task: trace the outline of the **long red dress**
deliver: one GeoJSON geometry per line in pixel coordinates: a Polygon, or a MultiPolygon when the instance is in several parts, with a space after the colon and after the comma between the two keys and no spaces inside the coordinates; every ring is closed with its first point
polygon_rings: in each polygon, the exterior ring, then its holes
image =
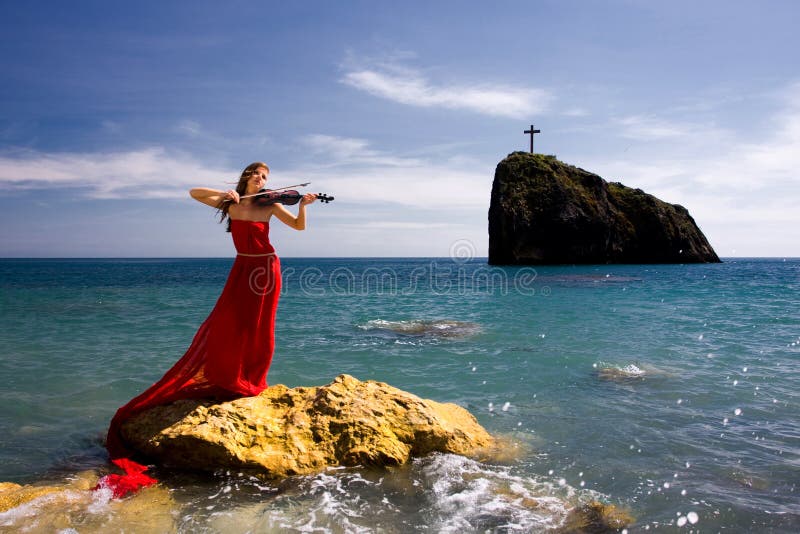
{"type": "Polygon", "coordinates": [[[266,378],[273,354],[275,318],[281,286],[280,263],[269,240],[269,222],[231,220],[231,230],[237,255],[221,295],[207,319],[200,327],[186,353],[160,380],[118,410],[111,422],[107,437],[106,446],[113,462],[125,471],[124,475],[110,474],[101,480],[97,487],[110,487],[117,498],[157,481],[143,474],[146,467],[130,460],[131,452],[125,444],[120,432],[121,424],[135,414],[149,408],[186,398],[232,398],[257,395],[267,387],[266,378]]]}

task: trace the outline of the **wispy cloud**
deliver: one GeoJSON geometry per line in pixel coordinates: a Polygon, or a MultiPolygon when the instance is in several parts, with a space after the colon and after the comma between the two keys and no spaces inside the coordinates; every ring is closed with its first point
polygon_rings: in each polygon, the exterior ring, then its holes
{"type": "Polygon", "coordinates": [[[190,137],[195,137],[199,136],[202,132],[201,126],[198,122],[191,120],[186,120],[180,121],[178,125],[176,126],[176,130],[190,137]]]}
{"type": "Polygon", "coordinates": [[[564,111],[562,114],[567,117],[572,117],[576,118],[581,117],[585,117],[589,115],[589,113],[586,109],[578,107],[574,107],[564,111]]]}
{"type": "Polygon", "coordinates": [[[311,134],[301,139],[301,142],[313,151],[317,153],[323,153],[327,155],[332,155],[342,159],[349,159],[355,157],[374,156],[376,153],[368,148],[369,142],[365,140],[357,138],[349,138],[323,134],[311,134]]]}
{"type": "Polygon", "coordinates": [[[618,120],[618,124],[622,127],[621,134],[625,137],[636,139],[644,139],[649,140],[653,139],[674,138],[685,136],[688,132],[686,127],[665,120],[650,116],[635,115],[622,118],[618,120]]]}
{"type": "Polygon", "coordinates": [[[236,177],[238,171],[227,169],[211,169],[187,154],[171,152],[159,146],[135,151],[103,153],[44,153],[36,151],[16,151],[0,153],[0,182],[7,187],[19,189],[29,189],[45,187],[67,187],[82,191],[90,198],[165,198],[185,196],[187,188],[204,182],[216,183],[236,177]]]}
{"type": "Polygon", "coordinates": [[[422,159],[397,156],[371,148],[369,141],[363,139],[344,137],[322,134],[312,134],[299,139],[300,144],[304,145],[317,159],[317,166],[326,167],[347,165],[352,167],[359,166],[406,167],[410,165],[423,165],[422,159]]]}
{"type": "Polygon", "coordinates": [[[482,168],[470,159],[461,162],[457,159],[445,159],[440,155],[427,159],[418,156],[406,157],[373,148],[367,140],[316,134],[302,138],[301,143],[315,147],[311,151],[312,159],[298,168],[281,172],[282,177],[291,181],[313,181],[315,188],[321,187],[350,193],[350,202],[367,204],[378,203],[398,204],[428,209],[435,204],[441,210],[475,207],[487,208],[494,162],[482,168]]]}
{"type": "MultiPolygon", "coordinates": [[[[472,162],[461,164],[454,160],[400,156],[373,148],[367,140],[319,134],[313,134],[298,141],[310,149],[310,159],[300,167],[277,169],[281,183],[314,182],[314,188],[334,194],[348,191],[349,201],[356,204],[383,203],[429,208],[435,203],[441,209],[486,206],[491,183],[491,165],[482,170],[472,162]]],[[[103,153],[48,153],[25,151],[0,153],[0,184],[10,189],[32,189],[48,187],[65,187],[91,198],[99,199],[116,198],[138,199],[157,198],[183,198],[189,188],[201,185],[216,186],[236,178],[240,170],[208,167],[187,154],[154,147],[138,151],[103,153]]]]}
{"type": "Polygon", "coordinates": [[[795,83],[779,94],[778,109],[767,121],[767,127],[756,142],[742,140],[739,132],[701,123],[682,122],[666,116],[632,116],[620,123],[629,128],[621,135],[643,141],[637,153],[624,159],[587,161],[583,163],[608,179],[622,182],[633,187],[641,187],[664,200],[685,205],[700,225],[710,229],[707,233],[713,244],[720,244],[722,253],[731,254],[734,249],[747,249],[755,254],[760,253],[761,243],[771,242],[772,249],[795,250],[800,236],[800,213],[796,208],[796,193],[800,187],[800,85],[795,83]],[[781,239],[774,235],[776,225],[781,225],[781,239]]]}
{"type": "Polygon", "coordinates": [[[427,79],[417,71],[405,68],[383,66],[376,68],[362,68],[352,69],[343,76],[342,82],[350,86],[378,97],[404,104],[419,107],[438,107],[450,109],[462,109],[487,115],[517,118],[521,115],[533,115],[547,110],[553,100],[552,94],[545,89],[516,87],[504,84],[480,83],[466,83],[436,84],[427,79]]]}
{"type": "Polygon", "coordinates": [[[704,123],[698,123],[678,121],[656,115],[632,115],[620,118],[615,121],[620,128],[620,134],[624,137],[641,141],[654,141],[684,138],[701,138],[705,141],[719,139],[723,137],[731,137],[728,133],[712,124],[704,123]]]}
{"type": "Polygon", "coordinates": [[[615,165],[615,174],[626,174],[656,185],[678,181],[688,188],[700,187],[728,195],[737,191],[753,191],[774,188],[788,182],[800,183],[800,175],[797,171],[800,166],[800,84],[793,84],[781,96],[779,108],[771,118],[764,134],[756,142],[742,140],[739,132],[717,127],[712,124],[682,122],[658,116],[632,116],[618,121],[625,127],[620,135],[645,143],[655,142],[642,150],[642,155],[636,160],[622,161],[615,165]]]}

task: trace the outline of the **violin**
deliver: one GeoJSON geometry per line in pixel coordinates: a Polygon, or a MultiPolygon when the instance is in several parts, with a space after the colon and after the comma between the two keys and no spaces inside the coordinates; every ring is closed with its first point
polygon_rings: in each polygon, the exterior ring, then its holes
{"type": "MultiPolygon", "coordinates": [[[[285,205],[295,205],[303,198],[304,194],[294,190],[282,190],[278,191],[274,190],[262,189],[257,193],[252,195],[247,195],[253,197],[253,204],[257,206],[268,206],[277,203],[285,205]]],[[[328,203],[334,200],[334,197],[322,193],[318,193],[315,198],[322,203],[328,203]]]]}
{"type": "MultiPolygon", "coordinates": [[[[304,195],[289,187],[306,186],[310,183],[304,183],[275,189],[268,189],[264,188],[253,194],[241,196],[240,199],[253,198],[253,203],[257,206],[268,206],[277,203],[285,205],[292,205],[296,204],[302,199],[304,195]]],[[[328,203],[334,200],[334,197],[322,193],[318,193],[315,198],[322,203],[328,203]]],[[[231,201],[227,198],[225,202],[231,201]]]]}

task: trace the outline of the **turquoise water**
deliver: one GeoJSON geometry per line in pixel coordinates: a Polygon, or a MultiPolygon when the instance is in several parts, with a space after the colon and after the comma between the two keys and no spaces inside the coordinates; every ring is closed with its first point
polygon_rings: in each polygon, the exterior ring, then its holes
{"type": "MultiPolygon", "coordinates": [[[[800,259],[731,259],[715,265],[655,265],[498,268],[479,260],[382,259],[283,259],[284,287],[278,314],[277,347],[269,378],[270,384],[322,385],[341,373],[383,381],[426,398],[457,403],[469,409],[490,432],[514,439],[521,452],[504,463],[480,463],[454,456],[436,455],[393,470],[346,469],[270,484],[231,472],[212,476],[156,470],[175,501],[175,527],[183,532],[307,531],[434,531],[540,531],[559,524],[569,506],[594,498],[623,507],[637,519],[629,533],[657,529],[709,532],[800,532],[800,259]]],[[[217,298],[232,261],[227,259],[113,259],[105,260],[0,260],[0,480],[26,483],[67,478],[80,470],[105,468],[102,436],[115,409],[154,381],[181,356],[217,298]]],[[[19,526],[21,512],[0,513],[0,525],[19,526]]],[[[94,502],[86,515],[108,513],[94,502]]]]}

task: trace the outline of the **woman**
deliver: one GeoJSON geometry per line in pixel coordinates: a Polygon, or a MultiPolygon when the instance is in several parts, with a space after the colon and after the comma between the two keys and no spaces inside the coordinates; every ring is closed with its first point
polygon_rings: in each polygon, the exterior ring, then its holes
{"type": "Polygon", "coordinates": [[[227,218],[237,255],[221,295],[211,313],[199,329],[185,355],[154,385],[119,409],[110,424],[106,445],[113,462],[125,471],[125,475],[107,475],[97,487],[110,487],[117,498],[157,481],[142,473],[147,468],[128,459],[131,454],[125,445],[120,432],[121,424],[133,415],[148,408],[186,398],[210,398],[225,399],[257,395],[267,387],[266,376],[272,359],[274,342],[274,323],[280,290],[280,263],[269,240],[269,221],[273,216],[291,228],[304,231],[306,223],[306,206],[316,200],[316,194],[305,194],[301,200],[298,213],[296,217],[281,204],[261,206],[252,198],[241,198],[256,193],[265,186],[269,172],[268,165],[257,161],[244,169],[235,190],[221,191],[205,188],[194,188],[189,192],[193,198],[220,211],[222,223],[227,218]]]}

